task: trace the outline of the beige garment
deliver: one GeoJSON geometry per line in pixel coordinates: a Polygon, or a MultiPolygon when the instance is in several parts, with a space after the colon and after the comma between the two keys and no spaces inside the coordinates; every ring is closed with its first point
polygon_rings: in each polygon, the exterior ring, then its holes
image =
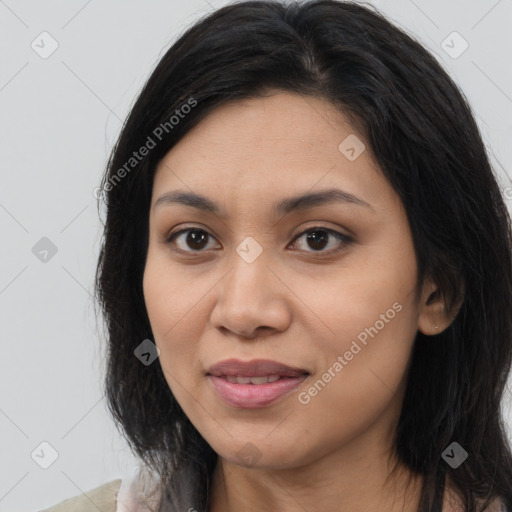
{"type": "Polygon", "coordinates": [[[160,494],[157,477],[145,467],[139,467],[135,473],[129,473],[123,478],[110,481],[89,491],[63,501],[40,512],[156,512],[160,499],[160,494]]]}
{"type": "Polygon", "coordinates": [[[98,510],[102,512],[115,512],[117,507],[117,496],[122,480],[116,479],[93,489],[85,493],[65,500],[56,505],[40,512],[98,512],[98,510]]]}

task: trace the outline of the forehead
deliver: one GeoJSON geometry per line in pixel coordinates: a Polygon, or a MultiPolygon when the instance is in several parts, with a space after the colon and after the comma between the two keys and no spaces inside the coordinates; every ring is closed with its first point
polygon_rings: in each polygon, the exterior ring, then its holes
{"type": "Polygon", "coordinates": [[[366,203],[373,196],[382,195],[382,188],[390,187],[371,155],[362,135],[352,127],[345,115],[324,99],[284,92],[275,92],[267,97],[233,101],[215,109],[191,130],[171,149],[158,165],[154,183],[153,207],[160,194],[178,189],[207,196],[221,197],[224,202],[242,194],[267,199],[271,196],[290,196],[294,192],[316,191],[315,189],[341,188],[349,194],[366,196],[366,203]],[[346,153],[347,148],[353,152],[346,153]]]}

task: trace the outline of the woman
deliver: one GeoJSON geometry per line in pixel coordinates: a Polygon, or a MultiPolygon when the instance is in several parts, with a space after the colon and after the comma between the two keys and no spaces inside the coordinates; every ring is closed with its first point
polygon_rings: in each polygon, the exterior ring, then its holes
{"type": "MultiPolygon", "coordinates": [[[[164,55],[136,101],[113,151],[102,183],[108,213],[97,271],[97,293],[108,328],[107,395],[111,411],[143,465],[133,482],[110,482],[93,492],[101,510],[245,511],[512,511],[512,458],[499,406],[511,363],[512,278],[510,220],[472,113],[462,93],[428,51],[373,9],[347,2],[323,0],[298,3],[249,1],[225,6],[193,25],[164,55]]],[[[93,510],[92,502],[81,497],[65,509],[93,510]]]]}

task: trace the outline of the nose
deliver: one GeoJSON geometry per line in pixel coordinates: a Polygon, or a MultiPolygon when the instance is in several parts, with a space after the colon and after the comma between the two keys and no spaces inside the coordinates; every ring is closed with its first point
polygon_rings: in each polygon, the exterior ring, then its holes
{"type": "Polygon", "coordinates": [[[277,268],[268,265],[263,252],[255,261],[248,263],[235,252],[231,269],[215,288],[217,294],[214,307],[210,319],[213,326],[224,334],[232,334],[249,339],[253,339],[262,335],[262,331],[268,334],[285,331],[290,324],[292,316],[291,311],[290,290],[279,277],[277,268]]]}

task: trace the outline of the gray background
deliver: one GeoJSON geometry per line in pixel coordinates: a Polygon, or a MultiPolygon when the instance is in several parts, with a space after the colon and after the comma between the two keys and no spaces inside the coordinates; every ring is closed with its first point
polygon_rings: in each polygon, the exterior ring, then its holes
{"type": "MultiPolygon", "coordinates": [[[[178,33],[211,10],[227,3],[220,0],[114,1],[98,0],[46,1],[0,0],[0,156],[1,160],[0,225],[2,236],[0,275],[1,346],[0,399],[0,511],[34,511],[134,471],[134,458],[110,420],[101,392],[103,346],[96,325],[91,293],[101,229],[94,193],[112,145],[130,106],[147,77],[178,33]],[[52,451],[39,444],[48,441],[59,457],[45,470],[30,457],[35,450],[40,464],[49,463],[52,451]],[[57,249],[56,255],[49,252],[44,263],[33,253],[47,245],[46,236],[57,249]],[[54,39],[59,48],[45,59],[39,55],[50,50],[54,39]],[[51,36],[39,36],[46,30],[51,36]]],[[[512,186],[506,172],[512,165],[512,72],[510,67],[512,0],[434,1],[382,0],[373,2],[407,31],[417,35],[435,54],[463,90],[472,105],[507,198],[512,198],[512,186]],[[470,46],[462,53],[464,41],[451,33],[457,31],[470,46]]],[[[503,403],[511,426],[510,392],[503,403]]]]}

